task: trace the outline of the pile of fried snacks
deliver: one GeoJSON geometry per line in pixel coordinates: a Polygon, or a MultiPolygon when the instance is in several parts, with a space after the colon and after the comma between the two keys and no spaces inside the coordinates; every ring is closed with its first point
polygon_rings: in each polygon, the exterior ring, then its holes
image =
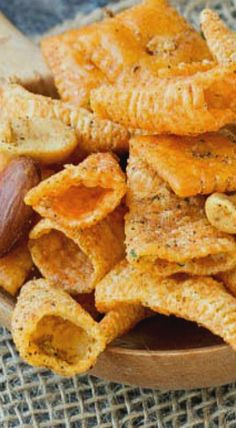
{"type": "Polygon", "coordinates": [[[45,38],[41,44],[41,49],[53,75],[60,99],[54,99],[30,92],[16,83],[2,83],[0,87],[1,118],[0,127],[0,286],[17,298],[12,320],[13,339],[22,358],[34,366],[46,367],[65,377],[88,371],[111,341],[133,328],[140,321],[157,313],[180,317],[198,323],[223,339],[236,350],[236,126],[236,36],[211,9],[204,10],[199,17],[204,38],[194,29],[164,0],[146,0],[132,8],[88,26],[45,38]]]}

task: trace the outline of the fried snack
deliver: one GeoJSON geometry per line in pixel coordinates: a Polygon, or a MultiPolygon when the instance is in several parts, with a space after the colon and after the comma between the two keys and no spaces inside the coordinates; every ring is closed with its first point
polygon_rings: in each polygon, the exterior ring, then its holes
{"type": "Polygon", "coordinates": [[[58,119],[50,119],[37,117],[31,118],[23,117],[15,117],[17,118],[10,119],[3,118],[5,125],[8,129],[8,133],[6,133],[6,128],[2,130],[3,123],[1,123],[0,134],[0,152],[7,153],[17,156],[29,156],[32,158],[37,160],[43,164],[59,163],[65,160],[74,150],[77,145],[77,140],[75,131],[58,119]]]}
{"type": "Polygon", "coordinates": [[[16,295],[19,289],[23,284],[30,272],[33,266],[31,257],[26,242],[22,242],[16,245],[6,256],[0,258],[0,286],[13,296],[16,295]]]}
{"type": "Polygon", "coordinates": [[[201,14],[201,24],[202,30],[207,42],[209,48],[212,54],[215,58],[219,64],[223,64],[232,62],[236,62],[236,33],[230,30],[220,18],[215,11],[208,9],[204,9],[201,14]]]}
{"type": "Polygon", "coordinates": [[[104,153],[91,155],[77,166],[70,165],[66,166],[64,170],[50,177],[31,190],[25,197],[25,203],[33,207],[41,216],[52,220],[65,229],[84,228],[92,226],[104,218],[118,206],[126,191],[125,176],[114,157],[108,153],[104,153]]]}
{"type": "Polygon", "coordinates": [[[34,263],[45,278],[68,291],[72,294],[81,293],[90,293],[94,288],[97,282],[119,261],[125,256],[124,237],[123,211],[119,208],[103,220],[90,228],[82,230],[78,229],[71,230],[60,226],[46,219],[39,222],[30,233],[30,239],[29,246],[34,263]]]}
{"type": "Polygon", "coordinates": [[[97,356],[105,349],[105,341],[97,323],[93,319],[82,307],[65,292],[44,279],[37,280],[28,282],[22,289],[13,313],[12,324],[12,333],[14,341],[22,358],[34,366],[45,367],[51,369],[58,374],[64,376],[72,376],[87,371],[95,363],[97,356]]]}
{"type": "Polygon", "coordinates": [[[91,107],[101,119],[109,119],[129,128],[140,128],[156,134],[194,135],[218,130],[225,125],[232,122],[236,119],[236,64],[224,66],[217,66],[207,71],[197,73],[188,77],[158,78],[149,85],[140,83],[125,85],[119,84],[102,86],[91,92],[91,107]]]}
{"type": "Polygon", "coordinates": [[[122,304],[142,305],[162,314],[169,315],[174,315],[189,320],[194,321],[220,336],[236,350],[236,299],[224,288],[223,284],[207,277],[183,277],[167,278],[163,279],[151,270],[144,272],[130,265],[126,261],[122,261],[96,286],[96,302],[97,308],[101,311],[106,311],[111,310],[122,304]]]}
{"type": "Polygon", "coordinates": [[[214,227],[223,232],[234,234],[236,233],[236,195],[229,195],[218,193],[214,193],[207,198],[205,205],[205,209],[207,217],[209,221],[214,227]]]}
{"type": "Polygon", "coordinates": [[[234,142],[230,138],[226,137],[219,133],[209,134],[194,137],[160,136],[137,137],[133,143],[133,153],[146,162],[155,170],[162,179],[166,181],[174,192],[181,197],[187,197],[199,194],[209,194],[213,192],[231,192],[236,190],[236,147],[234,142]]]}
{"type": "MultiPolygon", "coordinates": [[[[157,74],[159,78],[175,77],[179,76],[186,77],[193,75],[198,72],[205,71],[207,71],[211,69],[216,66],[216,65],[215,61],[211,60],[204,60],[200,62],[184,63],[180,63],[174,66],[168,68],[163,68],[159,69],[157,74]]],[[[155,79],[152,80],[155,82],[155,79]]]]}
{"type": "Polygon", "coordinates": [[[216,278],[224,283],[225,287],[236,297],[236,268],[223,272],[219,273],[221,274],[217,274],[216,278]]]}
{"type": "Polygon", "coordinates": [[[20,116],[24,118],[34,119],[38,118],[57,119],[61,120],[64,124],[73,127],[76,133],[79,145],[78,150],[84,156],[90,153],[102,151],[110,151],[123,152],[128,150],[129,132],[120,125],[108,120],[102,120],[98,118],[92,113],[84,109],[76,107],[70,104],[57,100],[31,93],[20,86],[15,84],[3,85],[0,89],[1,99],[0,104],[9,117],[15,117],[20,116]]]}
{"type": "Polygon", "coordinates": [[[127,202],[130,212],[126,215],[125,230],[126,234],[127,256],[130,263],[155,262],[161,259],[180,264],[181,270],[186,262],[199,260],[198,271],[205,262],[203,258],[210,257],[206,265],[215,271],[217,267],[212,256],[216,256],[215,261],[225,258],[230,262],[231,257],[235,258],[235,242],[232,236],[216,230],[207,220],[204,210],[205,199],[202,195],[183,199],[176,196],[169,187],[148,164],[136,157],[134,153],[136,140],[132,140],[130,158],[127,172],[128,176],[128,183],[127,202]]]}

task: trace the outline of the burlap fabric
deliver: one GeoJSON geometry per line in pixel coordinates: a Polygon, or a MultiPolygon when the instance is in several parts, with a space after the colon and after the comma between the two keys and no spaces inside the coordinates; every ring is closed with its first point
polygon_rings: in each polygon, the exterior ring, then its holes
{"type": "MultiPolygon", "coordinates": [[[[68,427],[89,428],[93,427],[106,428],[112,427],[117,428],[141,427],[174,428],[211,428],[215,427],[226,428],[236,428],[236,383],[221,387],[198,390],[171,392],[173,391],[161,392],[157,390],[142,389],[108,382],[89,376],[80,376],[69,379],[60,378],[45,370],[36,370],[23,363],[19,358],[11,339],[10,333],[2,328],[0,332],[0,428],[17,427],[57,427],[61,428],[68,427]]],[[[42,33],[50,31],[56,32],[62,28],[79,25],[101,17],[104,12],[96,6],[105,6],[106,1],[52,0],[0,0],[0,9],[5,13],[24,31],[36,40],[42,33]]],[[[232,26],[236,26],[236,0],[176,0],[181,11],[197,26],[199,12],[206,4],[217,9],[225,20],[232,26]]],[[[109,8],[118,10],[135,2],[133,0],[126,0],[119,2],[109,3],[109,8]]]]}

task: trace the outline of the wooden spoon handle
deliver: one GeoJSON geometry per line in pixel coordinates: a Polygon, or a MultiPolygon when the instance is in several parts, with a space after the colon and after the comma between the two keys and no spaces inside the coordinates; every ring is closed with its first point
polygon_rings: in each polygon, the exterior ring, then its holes
{"type": "Polygon", "coordinates": [[[11,327],[11,321],[13,310],[15,305],[15,301],[13,297],[12,297],[2,290],[0,290],[0,325],[5,327],[9,329],[10,331],[11,327]]]}

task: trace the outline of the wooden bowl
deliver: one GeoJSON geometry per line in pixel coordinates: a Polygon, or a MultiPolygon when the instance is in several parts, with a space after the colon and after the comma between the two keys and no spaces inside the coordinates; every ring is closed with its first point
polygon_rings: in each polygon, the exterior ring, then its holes
{"type": "MultiPolygon", "coordinates": [[[[147,319],[137,325],[133,331],[112,343],[99,358],[91,373],[96,376],[111,381],[144,387],[175,390],[214,386],[236,381],[236,353],[219,338],[203,328],[198,327],[197,324],[173,317],[157,316],[147,319]]],[[[11,314],[15,303],[13,299],[5,293],[0,290],[0,324],[10,329],[11,314]]]]}

